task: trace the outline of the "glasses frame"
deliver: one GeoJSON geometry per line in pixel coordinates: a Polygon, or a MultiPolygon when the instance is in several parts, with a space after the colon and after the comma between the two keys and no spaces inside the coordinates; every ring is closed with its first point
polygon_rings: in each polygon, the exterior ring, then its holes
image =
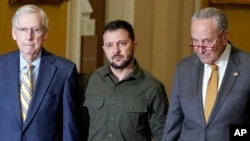
{"type": "Polygon", "coordinates": [[[25,36],[27,36],[29,32],[30,31],[32,35],[36,35],[34,36],[39,37],[43,34],[44,30],[43,28],[35,28],[37,27],[33,28],[29,28],[23,27],[24,28],[20,27],[16,27],[15,29],[20,33],[25,36]]]}
{"type": "Polygon", "coordinates": [[[200,48],[208,50],[213,50],[213,48],[214,48],[216,43],[218,39],[218,38],[214,40],[213,40],[210,46],[200,45],[193,45],[193,43],[192,38],[189,45],[189,47],[194,49],[197,48],[197,49],[200,48]]]}
{"type": "MultiPolygon", "coordinates": [[[[215,45],[217,42],[220,37],[221,39],[221,37],[223,34],[225,30],[223,30],[216,39],[212,40],[212,42],[210,46],[198,45],[193,45],[193,42],[191,38],[190,40],[189,47],[195,49],[201,48],[204,49],[209,50],[213,50],[215,46],[215,45]]],[[[203,40],[202,43],[203,45],[203,40]]]]}

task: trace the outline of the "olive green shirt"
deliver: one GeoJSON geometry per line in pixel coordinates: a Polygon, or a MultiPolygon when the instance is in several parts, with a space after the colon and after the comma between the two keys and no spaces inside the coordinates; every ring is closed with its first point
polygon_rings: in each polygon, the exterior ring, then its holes
{"type": "Polygon", "coordinates": [[[85,100],[83,105],[87,107],[89,116],[89,131],[88,140],[91,141],[151,141],[152,137],[156,141],[161,141],[162,139],[164,127],[168,106],[168,102],[165,90],[163,84],[147,72],[143,70],[135,60],[135,67],[132,73],[123,80],[119,82],[111,73],[108,65],[100,68],[93,72],[89,79],[85,94],[85,100]]]}

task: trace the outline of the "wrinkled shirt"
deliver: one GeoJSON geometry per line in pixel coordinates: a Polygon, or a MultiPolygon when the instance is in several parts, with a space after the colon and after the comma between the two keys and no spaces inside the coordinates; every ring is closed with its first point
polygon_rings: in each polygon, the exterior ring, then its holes
{"type": "Polygon", "coordinates": [[[117,81],[111,73],[108,65],[102,67],[93,72],[89,80],[85,93],[85,100],[83,105],[87,108],[89,116],[89,131],[88,140],[91,141],[151,141],[152,137],[156,141],[161,141],[168,107],[168,102],[165,89],[162,83],[155,78],[149,73],[139,67],[139,64],[135,61],[135,67],[132,73],[120,82],[117,81]]]}

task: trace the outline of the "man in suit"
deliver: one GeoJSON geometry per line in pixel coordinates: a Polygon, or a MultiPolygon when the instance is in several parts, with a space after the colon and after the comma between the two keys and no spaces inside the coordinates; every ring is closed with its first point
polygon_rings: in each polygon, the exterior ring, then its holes
{"type": "Polygon", "coordinates": [[[170,105],[165,125],[163,141],[229,141],[230,137],[230,125],[246,125],[250,120],[250,66],[250,55],[236,48],[228,41],[229,37],[229,23],[225,14],[221,11],[215,8],[205,8],[193,15],[191,22],[191,37],[190,46],[194,51],[196,53],[188,57],[183,60],[177,65],[176,72],[171,95],[170,105]],[[215,78],[217,78],[217,80],[211,84],[217,84],[214,92],[210,93],[206,92],[214,88],[207,88],[207,85],[215,78]],[[216,69],[210,79],[211,70],[210,65],[217,66],[217,72],[216,69]],[[215,100],[212,100],[213,94],[215,94],[215,100]],[[218,75],[214,77],[215,71],[218,75]],[[209,107],[212,109],[207,113],[209,107]]]}
{"type": "Polygon", "coordinates": [[[14,15],[12,21],[12,37],[16,42],[19,50],[0,56],[0,128],[1,129],[0,136],[0,141],[78,141],[77,112],[75,98],[76,93],[77,73],[75,64],[68,60],[50,53],[45,50],[42,45],[48,34],[48,20],[44,11],[38,7],[33,5],[27,5],[20,7],[14,15]],[[24,91],[31,91],[30,98],[20,98],[24,91]],[[29,73],[29,77],[26,76],[27,68],[27,64],[32,67],[32,72],[29,73]],[[24,79],[27,78],[29,82],[25,82],[27,89],[23,90],[24,79]],[[26,104],[21,103],[21,99],[25,99],[26,104]]]}

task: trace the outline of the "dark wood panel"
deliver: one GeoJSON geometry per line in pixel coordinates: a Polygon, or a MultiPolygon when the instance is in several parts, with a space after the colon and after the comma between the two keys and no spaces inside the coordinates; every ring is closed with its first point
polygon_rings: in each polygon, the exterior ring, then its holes
{"type": "Polygon", "coordinates": [[[98,68],[103,65],[103,52],[102,47],[103,43],[102,38],[102,34],[105,23],[105,0],[89,0],[90,3],[93,9],[93,13],[91,13],[90,17],[91,19],[95,19],[95,35],[93,36],[82,36],[81,50],[81,73],[88,73],[93,70],[98,68]]]}
{"type": "Polygon", "coordinates": [[[94,11],[91,15],[91,16],[92,19],[96,19],[96,34],[98,37],[98,46],[97,50],[98,54],[97,59],[97,67],[99,67],[103,65],[103,55],[102,44],[103,46],[102,37],[102,32],[104,27],[105,21],[105,4],[106,0],[89,0],[92,6],[94,11]]]}
{"type": "Polygon", "coordinates": [[[82,46],[81,49],[81,73],[87,74],[93,71],[97,68],[97,62],[98,50],[97,52],[98,46],[98,37],[97,35],[95,36],[82,36],[81,41],[82,46]]]}

